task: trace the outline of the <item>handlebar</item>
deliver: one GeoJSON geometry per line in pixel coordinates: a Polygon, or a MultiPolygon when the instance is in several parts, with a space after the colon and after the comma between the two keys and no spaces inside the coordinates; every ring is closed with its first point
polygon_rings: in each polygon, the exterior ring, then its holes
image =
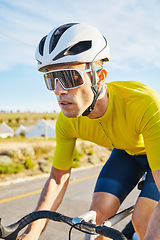
{"type": "Polygon", "coordinates": [[[97,225],[93,223],[84,221],[84,219],[82,218],[72,218],[61,214],[57,212],[47,211],[48,210],[45,210],[41,211],[36,211],[29,214],[25,216],[21,219],[15,223],[5,227],[1,218],[0,219],[0,237],[1,239],[10,240],[16,240],[17,237],[20,230],[21,230],[30,223],[39,219],[46,218],[55,221],[67,223],[69,225],[73,228],[73,227],[80,231],[81,231],[85,230],[87,233],[92,234],[96,234],[96,233],[110,238],[114,240],[126,240],[126,239],[123,234],[116,230],[103,225],[97,225]]]}

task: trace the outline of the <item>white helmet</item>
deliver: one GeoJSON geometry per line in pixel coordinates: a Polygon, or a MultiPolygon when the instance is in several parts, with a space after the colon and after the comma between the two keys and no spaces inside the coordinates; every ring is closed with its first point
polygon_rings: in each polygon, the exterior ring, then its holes
{"type": "Polygon", "coordinates": [[[38,62],[38,71],[46,71],[49,66],[72,63],[88,63],[99,60],[109,61],[110,57],[110,53],[108,43],[104,36],[95,28],[91,26],[81,23],[69,23],[54,29],[46,36],[41,40],[37,48],[35,57],[38,62]]]}

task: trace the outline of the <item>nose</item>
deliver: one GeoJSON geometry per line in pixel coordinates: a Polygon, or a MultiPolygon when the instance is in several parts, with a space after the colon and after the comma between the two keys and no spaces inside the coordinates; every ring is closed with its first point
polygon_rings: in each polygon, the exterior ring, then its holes
{"type": "Polygon", "coordinates": [[[68,93],[67,92],[67,90],[63,88],[63,87],[59,81],[56,81],[55,91],[54,89],[54,91],[56,95],[60,95],[68,93]]]}

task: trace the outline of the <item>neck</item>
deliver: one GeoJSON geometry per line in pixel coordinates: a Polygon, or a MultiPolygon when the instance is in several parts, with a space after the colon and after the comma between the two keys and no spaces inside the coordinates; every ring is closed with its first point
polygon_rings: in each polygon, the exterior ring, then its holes
{"type": "Polygon", "coordinates": [[[105,84],[103,92],[100,95],[96,102],[94,109],[87,117],[91,118],[92,119],[98,118],[103,116],[105,113],[108,107],[108,90],[106,85],[105,84]]]}

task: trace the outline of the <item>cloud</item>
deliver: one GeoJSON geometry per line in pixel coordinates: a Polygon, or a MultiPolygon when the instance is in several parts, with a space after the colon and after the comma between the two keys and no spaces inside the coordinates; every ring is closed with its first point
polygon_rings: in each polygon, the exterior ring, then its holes
{"type": "Polygon", "coordinates": [[[145,2],[147,1],[120,1],[115,8],[117,1],[113,1],[110,5],[108,11],[109,15],[107,17],[109,24],[107,23],[108,32],[109,40],[111,48],[111,55],[114,62],[119,63],[124,63],[129,66],[132,65],[133,62],[142,67],[147,66],[151,64],[154,66],[159,66],[160,62],[159,57],[160,45],[158,42],[160,39],[160,30],[159,32],[160,17],[159,13],[160,9],[160,5],[158,2],[154,4],[152,3],[156,1],[145,2]]]}
{"type": "Polygon", "coordinates": [[[83,0],[79,1],[71,0],[60,1],[54,0],[47,0],[43,1],[37,0],[30,0],[26,1],[18,0],[0,0],[0,51],[1,55],[0,62],[1,104],[0,109],[18,111],[16,110],[25,111],[29,110],[34,111],[51,111],[57,107],[55,98],[53,101],[50,93],[46,92],[42,76],[36,71],[35,50],[40,39],[45,35],[53,28],[59,25],[70,22],[82,22],[90,24],[98,28],[108,39],[111,51],[111,60],[106,66],[108,73],[107,81],[123,80],[130,79],[153,85],[156,89],[160,89],[158,84],[159,80],[160,61],[159,57],[160,47],[160,4],[159,0],[145,1],[147,0],[111,0],[83,0]],[[45,102],[44,106],[42,102],[45,102]]]}
{"type": "Polygon", "coordinates": [[[20,1],[22,0],[1,0],[0,17],[1,24],[0,31],[0,49],[1,53],[0,66],[0,71],[6,70],[12,68],[17,65],[26,65],[31,66],[35,64],[34,55],[36,46],[40,39],[54,27],[67,22],[85,22],[93,25],[99,28],[104,35],[108,38],[111,50],[111,58],[114,67],[130,69],[133,63],[140,67],[145,68],[151,65],[156,67],[160,67],[160,61],[159,57],[160,47],[160,4],[158,0],[151,1],[127,0],[100,0],[102,1],[91,0],[87,1],[83,0],[79,1],[67,0],[61,3],[54,0],[46,0],[44,4],[42,1],[36,0],[20,1]]]}

